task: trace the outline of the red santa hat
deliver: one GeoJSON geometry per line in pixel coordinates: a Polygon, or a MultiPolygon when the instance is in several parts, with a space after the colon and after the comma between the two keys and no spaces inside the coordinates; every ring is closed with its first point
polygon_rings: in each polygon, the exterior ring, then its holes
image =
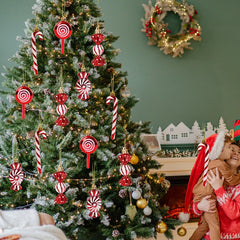
{"type": "MultiPolygon", "coordinates": [[[[195,185],[203,172],[206,173],[207,178],[208,162],[209,160],[213,160],[219,158],[224,146],[225,134],[224,132],[219,132],[221,133],[214,134],[210,136],[204,141],[198,145],[198,149],[199,153],[196,160],[192,170],[191,173],[185,197],[185,208],[184,210],[186,214],[188,211],[189,206],[193,197],[193,192],[192,192],[195,185]]],[[[206,182],[206,177],[205,179],[204,186],[206,182]]],[[[180,221],[182,221],[181,218],[180,221]]]]}

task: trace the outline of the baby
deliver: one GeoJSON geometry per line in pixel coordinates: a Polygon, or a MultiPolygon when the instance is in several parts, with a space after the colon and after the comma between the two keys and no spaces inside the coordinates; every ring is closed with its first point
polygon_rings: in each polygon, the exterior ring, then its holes
{"type": "MultiPolygon", "coordinates": [[[[233,174],[229,165],[225,161],[226,159],[230,159],[232,152],[231,141],[230,137],[224,135],[224,133],[218,133],[220,134],[215,134],[206,139],[206,144],[209,148],[209,159],[208,170],[213,170],[215,173],[215,169],[218,168],[220,175],[224,177],[224,185],[235,185],[240,183],[240,174],[233,174]]],[[[216,208],[214,213],[210,213],[204,212],[201,217],[201,221],[198,227],[193,234],[189,240],[200,240],[210,229],[210,240],[220,240],[220,229],[217,208],[216,208]]],[[[204,197],[211,194],[211,198],[216,199],[213,188],[207,183],[205,178],[206,174],[202,173],[203,169],[201,171],[201,176],[197,180],[195,179],[196,184],[192,185],[193,202],[195,203],[200,201],[204,197]]],[[[201,150],[205,152],[199,152],[200,158],[201,159],[197,159],[195,165],[204,162],[208,158],[206,154],[206,149],[201,150]]],[[[191,174],[195,175],[194,174],[193,170],[191,174]]],[[[190,176],[189,183],[191,179],[192,180],[190,176]]]]}

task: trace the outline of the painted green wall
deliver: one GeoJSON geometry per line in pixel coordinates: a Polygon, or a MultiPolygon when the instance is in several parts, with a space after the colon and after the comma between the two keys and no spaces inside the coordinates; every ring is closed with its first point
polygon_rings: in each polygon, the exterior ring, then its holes
{"type": "MultiPolygon", "coordinates": [[[[240,89],[240,63],[239,59],[240,53],[240,33],[239,29],[240,19],[240,0],[227,1],[221,0],[188,0],[197,10],[200,16],[199,21],[202,28],[202,41],[192,43],[193,50],[185,52],[182,58],[174,59],[170,56],[166,56],[155,46],[148,46],[145,34],[141,32],[142,25],[140,19],[144,17],[143,3],[147,4],[149,0],[100,0],[100,7],[102,8],[107,30],[121,38],[113,45],[121,50],[117,60],[123,64],[123,70],[128,71],[129,86],[133,94],[140,98],[140,101],[133,110],[133,120],[152,121],[153,133],[160,126],[165,127],[170,123],[178,124],[181,120],[190,127],[196,119],[201,126],[210,120],[216,127],[221,115],[230,129],[236,118],[240,117],[239,95],[240,89]]],[[[17,50],[19,44],[16,40],[16,35],[24,35],[24,21],[32,17],[31,8],[35,0],[0,0],[1,4],[0,13],[0,71],[3,72],[2,65],[9,66],[8,60],[17,50]]]]}

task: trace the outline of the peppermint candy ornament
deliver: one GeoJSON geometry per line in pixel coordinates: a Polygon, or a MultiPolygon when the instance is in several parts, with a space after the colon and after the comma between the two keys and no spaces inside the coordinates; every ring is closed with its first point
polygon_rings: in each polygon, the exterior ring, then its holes
{"type": "Polygon", "coordinates": [[[99,190],[93,189],[89,192],[90,197],[87,198],[87,207],[89,210],[90,211],[89,216],[93,218],[96,218],[100,216],[99,210],[100,210],[102,205],[102,201],[99,196],[100,192],[99,190]]]}
{"type": "Polygon", "coordinates": [[[22,189],[21,183],[23,182],[24,178],[24,174],[21,169],[22,165],[20,163],[16,162],[15,162],[9,166],[12,168],[12,169],[9,174],[9,181],[11,182],[12,186],[10,188],[11,190],[18,191],[22,189]]]}
{"type": "Polygon", "coordinates": [[[35,75],[38,75],[38,70],[37,59],[37,55],[36,40],[36,36],[39,36],[39,39],[42,40],[43,40],[43,36],[42,32],[39,31],[37,27],[36,27],[33,33],[32,34],[31,38],[32,44],[32,48],[33,64],[32,68],[34,71],[35,75]]]}
{"type": "Polygon", "coordinates": [[[80,148],[83,152],[87,154],[87,164],[86,166],[88,170],[90,167],[90,154],[95,152],[97,150],[98,144],[97,140],[94,137],[90,136],[86,136],[82,138],[80,142],[80,148]]]}
{"type": "Polygon", "coordinates": [[[18,88],[15,93],[15,99],[16,99],[18,103],[22,104],[22,119],[26,118],[25,117],[25,104],[26,104],[30,103],[33,97],[33,93],[31,89],[30,88],[25,86],[22,86],[18,88]]]}
{"type": "Polygon", "coordinates": [[[58,114],[60,115],[56,121],[56,124],[60,126],[65,126],[69,124],[69,123],[68,119],[64,116],[67,112],[67,106],[63,103],[65,103],[66,100],[67,102],[68,96],[68,95],[64,93],[62,89],[60,89],[58,94],[56,96],[55,94],[55,99],[61,104],[57,106],[57,110],[56,108],[58,114]]]}
{"type": "Polygon", "coordinates": [[[103,66],[105,64],[105,60],[100,56],[103,54],[104,50],[103,46],[99,44],[104,40],[105,36],[104,35],[100,33],[99,27],[97,27],[97,28],[94,35],[91,36],[92,40],[97,44],[93,47],[93,53],[95,56],[93,60],[92,59],[92,64],[95,66],[103,66]]]}
{"type": "Polygon", "coordinates": [[[89,74],[87,72],[83,71],[79,73],[78,74],[79,79],[76,84],[76,88],[79,93],[79,94],[78,98],[82,100],[86,100],[89,99],[89,95],[91,90],[92,90],[92,86],[91,83],[88,78],[89,74]]]}
{"type": "Polygon", "coordinates": [[[54,202],[55,202],[59,204],[64,204],[68,202],[68,201],[67,197],[63,194],[66,190],[66,186],[63,182],[63,181],[66,177],[67,176],[66,172],[63,171],[62,167],[60,167],[59,171],[55,172],[53,175],[58,182],[55,187],[55,189],[58,193],[58,194],[55,199],[54,202]]]}
{"type": "Polygon", "coordinates": [[[61,52],[63,55],[64,51],[64,40],[70,37],[72,33],[72,28],[70,24],[68,22],[64,21],[61,21],[57,23],[54,28],[54,32],[56,36],[60,39],[61,39],[61,52]]]}

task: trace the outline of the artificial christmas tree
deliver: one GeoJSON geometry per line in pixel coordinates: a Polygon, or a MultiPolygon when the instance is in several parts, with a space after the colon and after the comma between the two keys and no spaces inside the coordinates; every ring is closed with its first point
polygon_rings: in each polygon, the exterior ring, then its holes
{"type": "Polygon", "coordinates": [[[167,217],[167,208],[159,205],[158,201],[166,192],[168,188],[163,184],[164,180],[159,181],[157,177],[147,174],[150,168],[156,168],[160,166],[148,156],[147,149],[140,140],[140,134],[149,132],[149,123],[136,123],[130,120],[131,109],[137,102],[136,98],[129,94],[121,96],[121,91],[127,84],[126,73],[120,70],[121,64],[112,61],[118,52],[111,45],[118,38],[104,31],[99,7],[91,0],[75,0],[66,2],[59,0],[38,0],[33,7],[33,12],[37,21],[33,19],[26,22],[26,36],[20,39],[21,43],[20,49],[12,59],[16,64],[14,68],[6,69],[4,85],[6,90],[0,93],[6,95],[9,102],[1,101],[1,132],[0,141],[1,159],[0,163],[1,175],[1,209],[32,207],[50,214],[54,217],[56,223],[66,234],[71,239],[90,239],[94,237],[98,239],[133,239],[138,236],[147,237],[156,236],[159,222],[166,224],[165,236],[169,236],[177,221],[167,217]],[[11,184],[8,177],[15,154],[11,154],[13,136],[17,138],[18,151],[17,156],[22,167],[25,177],[21,185],[22,189],[18,191],[10,190],[11,184]],[[16,90],[22,86],[29,88],[33,92],[31,101],[24,105],[26,114],[22,120],[22,108],[14,97],[16,90]],[[134,153],[138,160],[134,164],[120,163],[119,156],[134,153]],[[42,128],[48,137],[43,141],[39,141],[36,148],[34,134],[42,128]],[[43,39],[35,39],[35,50],[31,44],[31,37],[37,28],[42,33],[43,39]],[[84,82],[79,83],[79,78],[84,81],[89,80],[91,85],[86,93],[84,82]],[[103,34],[101,41],[92,41],[92,35],[103,34]],[[132,199],[132,193],[137,190],[140,194],[140,199],[132,199]],[[113,105],[106,103],[107,99],[115,101],[113,105]],[[123,176],[124,184],[118,184],[123,176]],[[38,164],[41,157],[41,172],[38,164]],[[37,69],[30,67],[37,64],[37,69]],[[36,160],[36,150],[39,154],[36,160]],[[98,46],[99,53],[94,46],[98,46]],[[35,58],[31,58],[34,52],[35,58]],[[57,198],[56,190],[59,194],[57,198]]]}

